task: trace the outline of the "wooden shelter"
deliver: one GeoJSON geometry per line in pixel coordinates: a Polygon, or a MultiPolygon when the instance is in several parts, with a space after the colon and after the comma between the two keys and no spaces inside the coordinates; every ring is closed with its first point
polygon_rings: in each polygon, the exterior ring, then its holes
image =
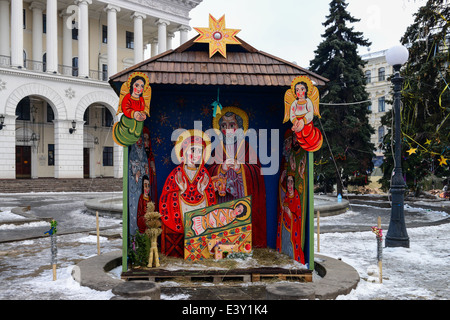
{"type": "MultiPolygon", "coordinates": [[[[262,167],[279,166],[285,132],[292,126],[288,123],[283,124],[284,108],[284,95],[295,77],[304,75],[309,77],[317,87],[325,86],[327,79],[295,64],[258,50],[239,38],[240,45],[227,45],[227,58],[217,54],[210,58],[208,44],[195,42],[196,37],[177,48],[160,54],[112,76],[109,81],[112,88],[120,95],[121,86],[133,72],[142,72],[148,76],[152,90],[152,96],[150,106],[150,117],[145,120],[145,127],[149,128],[156,165],[158,196],[167,176],[175,166],[171,160],[171,151],[173,147],[172,133],[176,128],[193,129],[195,121],[201,121],[204,130],[211,128],[213,117],[211,104],[218,100],[223,107],[232,106],[242,108],[249,115],[249,127],[260,133],[265,133],[271,147],[266,158],[261,160],[262,167]]],[[[280,173],[277,169],[275,174],[264,175],[266,190],[265,198],[267,213],[267,247],[275,248],[276,242],[279,183],[280,173]]],[[[133,218],[125,213],[131,209],[137,198],[131,198],[131,170],[128,161],[129,150],[124,153],[124,241],[129,241],[129,236],[134,233],[133,218]]],[[[310,269],[313,268],[314,239],[313,210],[313,196],[311,188],[308,195],[309,211],[308,224],[305,244],[308,248],[308,253],[305,257],[310,269]]],[[[310,152],[308,163],[309,173],[309,186],[313,185],[313,156],[310,152]]],[[[127,265],[125,252],[123,266],[127,265]]]]}

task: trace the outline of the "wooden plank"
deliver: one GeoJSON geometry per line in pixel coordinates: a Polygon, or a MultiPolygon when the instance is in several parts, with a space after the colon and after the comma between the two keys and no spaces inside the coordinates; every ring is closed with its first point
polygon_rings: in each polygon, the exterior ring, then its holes
{"type": "Polygon", "coordinates": [[[267,279],[266,280],[275,278],[283,281],[288,280],[292,280],[304,282],[312,282],[312,275],[304,274],[297,275],[293,274],[253,274],[252,277],[252,282],[256,282],[263,281],[263,279],[267,279]]]}
{"type": "Polygon", "coordinates": [[[202,84],[207,85],[211,84],[210,83],[210,78],[209,74],[203,74],[202,84]]]}
{"type": "Polygon", "coordinates": [[[236,85],[238,84],[238,80],[236,74],[231,74],[230,76],[230,80],[232,85],[236,85]]]}
{"type": "Polygon", "coordinates": [[[312,274],[312,271],[305,269],[288,269],[277,267],[259,267],[261,268],[231,269],[217,269],[207,269],[193,270],[187,269],[169,270],[158,268],[132,269],[122,273],[122,275],[129,276],[150,276],[192,276],[192,275],[196,276],[231,275],[256,274],[265,275],[281,274],[296,275],[305,275],[312,274]]]}
{"type": "Polygon", "coordinates": [[[176,74],[174,73],[169,73],[169,77],[168,82],[171,84],[175,84],[176,82],[176,74]]]}
{"type": "Polygon", "coordinates": [[[240,73],[236,75],[237,79],[237,84],[239,85],[243,85],[247,84],[245,82],[244,75],[240,73]]]}
{"type": "Polygon", "coordinates": [[[212,85],[216,85],[218,83],[217,79],[217,75],[215,73],[211,73],[210,76],[210,84],[212,85]]]}

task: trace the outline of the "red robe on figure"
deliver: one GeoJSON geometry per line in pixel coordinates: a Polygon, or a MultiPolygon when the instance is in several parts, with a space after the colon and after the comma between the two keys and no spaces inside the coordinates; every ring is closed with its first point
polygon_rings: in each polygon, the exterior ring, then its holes
{"type": "MultiPolygon", "coordinates": [[[[261,173],[261,165],[255,151],[251,147],[247,141],[242,141],[235,155],[235,159],[239,160],[240,166],[240,171],[244,185],[244,190],[245,194],[242,196],[247,196],[251,195],[252,215],[252,246],[255,247],[263,248],[267,247],[266,228],[266,195],[264,177],[261,173]]],[[[221,163],[225,162],[227,155],[225,151],[222,152],[223,160],[220,159],[220,146],[224,147],[221,143],[216,149],[214,154],[215,160],[213,164],[208,169],[212,177],[222,173],[222,167],[221,163]]],[[[230,168],[229,170],[234,170],[230,168]]]]}
{"type": "Polygon", "coordinates": [[[306,124],[303,129],[299,132],[295,133],[297,140],[301,147],[303,149],[307,151],[312,152],[319,150],[322,146],[323,140],[322,134],[320,130],[314,126],[312,122],[306,124]]]}
{"type": "Polygon", "coordinates": [[[291,212],[291,217],[282,207],[282,212],[278,219],[277,236],[277,251],[282,252],[282,231],[283,225],[289,231],[291,236],[289,240],[292,246],[294,256],[293,259],[305,265],[304,253],[302,247],[302,213],[301,202],[300,197],[296,189],[291,197],[287,192],[285,197],[284,204],[288,207],[291,212]]]}
{"type": "MultiPolygon", "coordinates": [[[[166,255],[183,257],[184,253],[184,216],[183,207],[186,212],[216,204],[216,196],[212,181],[207,169],[204,166],[203,153],[201,163],[198,168],[189,168],[185,163],[185,159],[182,159],[182,163],[175,168],[168,176],[163,187],[159,202],[159,211],[162,216],[161,220],[163,224],[162,231],[162,237],[161,252],[166,255]],[[181,174],[181,181],[186,181],[186,188],[182,194],[177,182],[177,176],[181,174]],[[205,179],[209,180],[202,194],[198,189],[198,185],[204,183],[205,179]]],[[[187,139],[191,141],[186,144],[187,138],[180,144],[189,148],[194,145],[201,146],[205,151],[206,145],[204,140],[200,137],[194,135],[187,139]]],[[[180,151],[180,158],[188,157],[186,149],[182,148],[180,151]]]]}
{"type": "Polygon", "coordinates": [[[206,206],[210,206],[216,203],[215,191],[209,174],[203,164],[201,165],[192,181],[189,178],[184,169],[184,164],[179,164],[169,175],[162,190],[159,207],[162,217],[162,221],[166,227],[177,233],[184,233],[183,220],[183,215],[181,202],[193,206],[197,205],[206,200],[206,206]],[[175,181],[177,173],[181,172],[183,180],[187,181],[187,188],[185,192],[180,195],[180,189],[175,181]],[[197,188],[198,183],[206,176],[211,180],[202,195],[197,188]]]}
{"type": "Polygon", "coordinates": [[[137,111],[141,112],[145,110],[145,102],[143,97],[140,97],[139,100],[136,99],[131,96],[131,94],[128,94],[123,98],[122,103],[122,111],[125,116],[131,119],[134,119],[134,113],[137,111]]]}
{"type": "Polygon", "coordinates": [[[148,159],[148,175],[150,182],[150,189],[151,201],[153,201],[155,205],[155,208],[158,208],[158,203],[159,199],[157,193],[157,182],[156,173],[152,168],[151,163],[155,164],[155,160],[151,144],[150,130],[146,127],[144,127],[143,130],[143,135],[148,135],[148,140],[144,139],[143,138],[144,143],[144,147],[146,151],[148,159]]]}
{"type": "Polygon", "coordinates": [[[145,216],[147,208],[147,205],[150,200],[150,198],[145,196],[144,194],[141,194],[139,199],[137,211],[137,222],[138,228],[140,233],[144,233],[147,228],[146,223],[145,216]]]}

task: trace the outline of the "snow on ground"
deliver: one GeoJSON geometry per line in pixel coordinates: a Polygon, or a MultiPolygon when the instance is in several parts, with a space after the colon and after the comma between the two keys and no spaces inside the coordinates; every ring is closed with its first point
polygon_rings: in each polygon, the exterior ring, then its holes
{"type": "MultiPolygon", "coordinates": [[[[379,284],[377,275],[371,274],[378,271],[376,256],[377,246],[375,234],[370,232],[320,233],[320,254],[341,260],[356,269],[361,279],[357,287],[350,294],[339,296],[337,300],[376,300],[380,299],[397,300],[446,300],[450,298],[449,278],[450,253],[448,247],[450,235],[450,224],[407,229],[410,240],[410,248],[383,248],[383,281],[379,284]]],[[[112,296],[111,291],[103,292],[80,286],[71,276],[72,269],[80,261],[97,254],[97,237],[83,233],[68,235],[57,236],[58,258],[57,281],[52,280],[53,275],[50,263],[50,237],[16,242],[0,243],[0,300],[109,300],[112,296]]],[[[122,239],[109,239],[101,237],[100,241],[102,253],[121,249],[122,239]]],[[[354,212],[349,211],[342,215],[320,218],[321,224],[340,224],[344,219],[349,223],[354,212]]],[[[189,299],[189,295],[180,294],[175,296],[161,296],[165,300],[182,300],[189,299]]],[[[110,271],[110,277],[119,277],[120,269],[110,271]]]]}
{"type": "Polygon", "coordinates": [[[375,234],[371,232],[337,233],[320,234],[320,254],[341,260],[357,270],[361,279],[357,287],[350,294],[339,296],[338,300],[354,300],[358,299],[371,300],[375,299],[402,300],[418,299],[431,300],[446,300],[450,298],[449,275],[450,254],[448,244],[450,237],[450,224],[445,224],[438,226],[411,228],[407,230],[410,241],[410,248],[397,247],[393,248],[383,248],[382,259],[382,284],[379,283],[378,274],[372,275],[370,271],[374,270],[378,273],[377,256],[377,244],[375,234]]]}
{"type": "Polygon", "coordinates": [[[12,208],[6,207],[8,208],[0,208],[0,222],[11,221],[13,221],[22,220],[26,218],[13,213],[11,211],[12,208]]]}

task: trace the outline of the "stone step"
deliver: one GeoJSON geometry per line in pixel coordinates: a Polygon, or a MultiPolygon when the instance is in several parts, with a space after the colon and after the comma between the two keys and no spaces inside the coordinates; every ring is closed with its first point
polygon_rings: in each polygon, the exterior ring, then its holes
{"type": "Polygon", "coordinates": [[[76,179],[65,179],[43,178],[37,179],[17,179],[13,180],[9,179],[0,179],[0,193],[19,193],[42,192],[117,192],[123,190],[123,180],[115,178],[76,179]]]}

